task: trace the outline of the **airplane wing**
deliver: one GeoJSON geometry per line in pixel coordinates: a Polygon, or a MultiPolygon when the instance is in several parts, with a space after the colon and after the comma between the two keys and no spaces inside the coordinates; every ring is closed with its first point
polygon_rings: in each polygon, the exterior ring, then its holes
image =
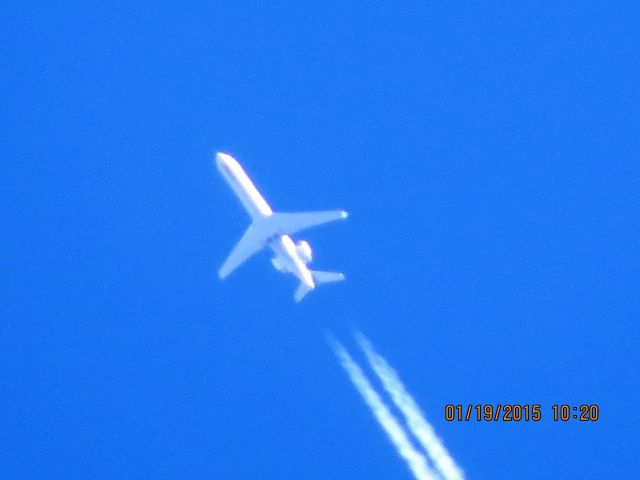
{"type": "Polygon", "coordinates": [[[224,263],[220,268],[218,272],[219,278],[224,279],[233,271],[252,256],[263,248],[265,237],[261,234],[260,229],[255,224],[251,224],[248,228],[243,236],[233,249],[224,263]]]}
{"type": "Polygon", "coordinates": [[[219,276],[222,280],[252,256],[266,246],[269,240],[275,236],[283,234],[293,234],[302,230],[348,217],[346,211],[318,211],[316,212],[284,213],[274,213],[268,216],[257,217],[234,248],[218,272],[219,276]]]}
{"type": "Polygon", "coordinates": [[[346,211],[338,210],[332,211],[299,212],[293,213],[274,213],[269,217],[269,221],[273,222],[276,230],[282,233],[291,235],[302,230],[317,226],[334,221],[347,218],[348,215],[346,211]]]}

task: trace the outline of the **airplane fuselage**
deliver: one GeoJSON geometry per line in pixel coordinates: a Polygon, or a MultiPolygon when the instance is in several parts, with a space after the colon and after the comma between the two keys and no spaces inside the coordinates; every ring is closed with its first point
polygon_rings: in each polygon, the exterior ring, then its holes
{"type": "Polygon", "coordinates": [[[227,154],[219,152],[216,155],[216,164],[223,177],[229,185],[251,217],[254,218],[261,216],[270,216],[273,212],[271,208],[252,182],[238,162],[234,158],[227,154]]]}
{"type": "MultiPolygon", "coordinates": [[[[248,213],[254,221],[262,217],[268,217],[274,214],[272,209],[250,179],[241,166],[234,158],[229,155],[219,152],[216,156],[216,165],[225,180],[229,185],[248,213]]],[[[308,259],[303,258],[299,251],[298,247],[290,236],[282,231],[266,240],[266,244],[273,252],[275,256],[271,261],[275,269],[284,273],[291,273],[310,289],[315,287],[313,276],[307,265],[308,259]]]]}
{"type": "Polygon", "coordinates": [[[311,273],[305,261],[300,254],[296,245],[292,238],[286,234],[281,234],[270,242],[269,246],[276,255],[271,262],[278,271],[293,273],[299,280],[310,288],[314,288],[315,284],[311,273]]]}

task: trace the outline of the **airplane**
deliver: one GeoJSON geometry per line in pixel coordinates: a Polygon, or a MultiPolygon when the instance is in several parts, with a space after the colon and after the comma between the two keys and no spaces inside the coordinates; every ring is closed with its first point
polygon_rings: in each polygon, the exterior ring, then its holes
{"type": "Polygon", "coordinates": [[[255,254],[265,248],[271,249],[274,255],[270,262],[278,272],[293,274],[300,282],[294,296],[294,301],[299,302],[312,290],[320,284],[345,280],[343,273],[311,270],[307,266],[312,260],[312,249],[307,241],[293,242],[292,235],[308,228],[347,218],[347,212],[342,210],[286,213],[282,212],[274,212],[252,182],[236,159],[227,153],[217,152],[215,157],[217,168],[240,201],[251,218],[251,224],[218,271],[219,278],[224,279],[233,271],[255,254]]]}

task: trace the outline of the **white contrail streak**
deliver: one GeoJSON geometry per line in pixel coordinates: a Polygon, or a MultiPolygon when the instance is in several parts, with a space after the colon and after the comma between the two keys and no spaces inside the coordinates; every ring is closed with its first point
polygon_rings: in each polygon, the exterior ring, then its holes
{"type": "Polygon", "coordinates": [[[415,401],[405,388],[398,375],[385,359],[376,352],[372,345],[364,335],[356,332],[356,339],[364,352],[372,368],[397,407],[405,417],[408,427],[424,449],[440,475],[447,480],[464,480],[463,472],[450,455],[436,434],[433,428],[427,421],[415,401]]]}
{"type": "Polygon", "coordinates": [[[329,338],[335,353],[352,382],[395,447],[398,453],[405,461],[417,480],[438,480],[438,476],[429,468],[425,457],[422,453],[415,449],[409,438],[398,421],[394,416],[374,389],[359,366],[339,342],[329,338]]]}

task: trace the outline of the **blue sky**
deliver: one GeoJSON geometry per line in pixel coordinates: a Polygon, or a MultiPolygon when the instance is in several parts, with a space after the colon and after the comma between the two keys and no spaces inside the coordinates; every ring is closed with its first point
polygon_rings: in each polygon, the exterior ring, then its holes
{"type": "Polygon", "coordinates": [[[638,475],[638,376],[639,183],[638,6],[633,2],[471,2],[300,3],[218,2],[138,2],[15,2],[5,5],[0,34],[0,133],[2,222],[0,356],[0,463],[3,478],[111,478],[411,478],[344,374],[323,337],[329,330],[357,353],[350,331],[361,329],[399,372],[468,478],[631,478],[638,475]],[[315,268],[344,270],[348,281],[312,292],[300,306],[291,301],[296,282],[273,271],[264,253],[221,284],[215,271],[248,224],[246,215],[216,171],[212,159],[217,149],[237,156],[275,210],[346,208],[351,219],[303,235],[315,248],[315,268]],[[447,423],[443,416],[446,403],[541,403],[545,417],[538,423],[447,423]],[[599,404],[601,419],[597,423],[553,422],[551,404],[599,404]]]}

